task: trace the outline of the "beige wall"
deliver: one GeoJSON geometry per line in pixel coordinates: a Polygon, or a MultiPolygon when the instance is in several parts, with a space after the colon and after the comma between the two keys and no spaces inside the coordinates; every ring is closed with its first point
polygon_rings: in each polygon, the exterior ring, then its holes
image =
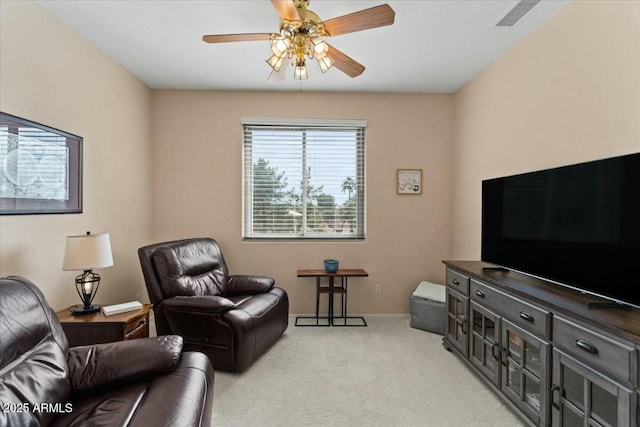
{"type": "Polygon", "coordinates": [[[614,156],[640,151],[640,1],[573,1],[550,20],[455,94],[455,140],[452,162],[454,177],[453,210],[453,256],[458,259],[480,259],[481,183],[484,179],[614,156]]]}
{"type": "Polygon", "coordinates": [[[314,309],[315,284],[313,280],[296,278],[296,268],[322,268],[322,260],[329,257],[339,259],[343,267],[362,267],[370,273],[369,279],[351,279],[349,306],[352,313],[407,313],[409,296],[420,280],[443,281],[444,268],[440,261],[451,256],[451,183],[450,156],[452,137],[452,97],[448,95],[411,95],[336,93],[257,93],[201,91],[153,91],[154,184],[153,191],[154,239],[161,240],[197,236],[210,236],[219,240],[232,273],[271,275],[289,293],[292,313],[311,313],[314,309]],[[320,118],[363,119],[369,121],[366,133],[367,185],[367,237],[365,242],[243,242],[241,237],[242,195],[242,117],[320,118]],[[421,168],[424,172],[424,193],[420,196],[397,196],[395,188],[396,168],[421,168]],[[374,295],[375,284],[382,284],[382,295],[374,295]]]}
{"type": "Polygon", "coordinates": [[[640,2],[573,2],[454,95],[321,93],[263,93],[191,91],[152,91],[35,3],[0,1],[0,110],[80,135],[85,138],[84,214],[0,217],[0,275],[22,274],[37,282],[55,309],[76,303],[72,282],[75,272],[61,272],[65,236],[89,230],[111,232],[116,266],[100,271],[105,280],[99,296],[106,303],[146,297],[136,254],[137,246],[154,241],[192,236],[213,236],[221,242],[232,273],[270,274],[290,293],[292,314],[313,311],[313,283],[295,277],[296,268],[319,267],[325,257],[339,258],[344,266],[360,266],[372,273],[368,279],[354,279],[351,288],[350,309],[364,313],[407,313],[407,298],[419,280],[443,281],[442,258],[480,258],[480,181],[487,178],[640,151],[640,24],[640,2]],[[245,243],[241,239],[241,117],[340,118],[367,119],[367,240],[363,242],[328,243],[280,242],[245,243]],[[396,196],[394,183],[396,168],[423,168],[425,193],[420,196],[396,196]],[[375,283],[383,285],[383,295],[374,295],[375,283]]]}
{"type": "Polygon", "coordinates": [[[371,273],[371,277],[352,281],[350,307],[353,313],[407,313],[409,295],[419,280],[443,281],[443,269],[440,260],[451,256],[451,173],[449,168],[453,123],[452,97],[448,95],[393,95],[152,91],[35,3],[3,1],[1,5],[0,110],[84,136],[84,214],[75,215],[0,216],[0,275],[21,274],[37,283],[56,310],[78,302],[71,283],[76,272],[61,272],[65,236],[86,231],[110,232],[116,266],[99,271],[104,280],[98,298],[107,303],[146,297],[135,250],[143,244],[164,239],[206,235],[220,240],[233,273],[271,274],[290,293],[292,313],[313,311],[313,283],[295,277],[296,268],[320,267],[323,258],[336,257],[346,266],[361,266],[371,273]],[[241,238],[241,117],[272,117],[351,118],[368,120],[367,141],[367,241],[347,243],[242,243],[241,238]],[[424,169],[424,194],[418,197],[395,195],[395,172],[399,167],[424,169]],[[374,295],[375,284],[382,284],[383,294],[374,295]]]}
{"type": "Polygon", "coordinates": [[[40,287],[55,310],[80,302],[72,283],[77,272],[61,272],[66,235],[82,234],[86,231],[110,233],[115,266],[97,271],[104,277],[97,299],[108,304],[134,299],[138,293],[145,299],[146,295],[136,255],[137,246],[148,240],[151,232],[150,223],[150,133],[151,91],[133,76],[35,3],[1,0],[0,5],[0,111],[15,115],[73,133],[84,137],[84,213],[63,215],[0,216],[0,276],[15,274],[28,277],[40,287]]]}

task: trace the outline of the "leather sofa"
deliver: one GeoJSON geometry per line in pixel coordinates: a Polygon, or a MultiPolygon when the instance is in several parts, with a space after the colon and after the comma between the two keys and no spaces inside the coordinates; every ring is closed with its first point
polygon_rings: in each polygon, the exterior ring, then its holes
{"type": "Polygon", "coordinates": [[[47,304],[42,293],[33,283],[22,277],[13,276],[0,279],[0,405],[0,426],[30,427],[35,426],[67,427],[72,426],[108,426],[151,427],[210,426],[212,420],[213,372],[211,364],[204,354],[193,352],[181,353],[183,339],[177,335],[138,339],[129,341],[69,348],[67,340],[54,312],[47,304]]]}
{"type": "Polygon", "coordinates": [[[230,275],[219,245],[212,238],[194,238],[148,245],[137,250],[150,299],[154,307],[154,316],[158,335],[175,334],[183,337],[185,349],[202,351],[209,356],[216,370],[241,372],[245,370],[285,333],[288,325],[288,296],[284,290],[275,286],[274,279],[262,276],[230,275]]]}

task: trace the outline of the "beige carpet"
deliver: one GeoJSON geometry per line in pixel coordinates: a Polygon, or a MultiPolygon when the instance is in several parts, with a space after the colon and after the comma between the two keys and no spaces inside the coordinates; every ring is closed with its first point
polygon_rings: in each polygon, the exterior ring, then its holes
{"type": "Polygon", "coordinates": [[[500,426],[511,427],[523,425],[456,357],[441,346],[441,336],[410,328],[408,317],[367,317],[368,328],[321,328],[293,327],[294,318],[283,338],[243,374],[216,373],[214,393],[214,426],[223,426],[500,426]]]}

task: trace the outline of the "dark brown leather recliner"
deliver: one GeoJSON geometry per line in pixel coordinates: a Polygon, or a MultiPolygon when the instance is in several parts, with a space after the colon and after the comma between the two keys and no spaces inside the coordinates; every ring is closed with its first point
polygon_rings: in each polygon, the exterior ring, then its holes
{"type": "Polygon", "coordinates": [[[215,369],[241,372],[247,368],[285,333],[288,325],[288,296],[284,290],[274,286],[274,279],[261,276],[229,275],[226,263],[217,242],[210,238],[194,238],[150,245],[140,248],[138,252],[150,299],[153,304],[157,334],[176,334],[184,337],[184,349],[202,351],[209,356],[215,369]]]}
{"type": "Polygon", "coordinates": [[[212,421],[213,369],[206,355],[197,352],[181,353],[183,339],[176,335],[69,348],[67,339],[54,312],[47,304],[40,290],[25,278],[14,276],[0,279],[0,400],[2,407],[0,414],[0,426],[32,427],[41,426],[59,427],[82,426],[174,427],[181,426],[210,426],[212,421]]]}

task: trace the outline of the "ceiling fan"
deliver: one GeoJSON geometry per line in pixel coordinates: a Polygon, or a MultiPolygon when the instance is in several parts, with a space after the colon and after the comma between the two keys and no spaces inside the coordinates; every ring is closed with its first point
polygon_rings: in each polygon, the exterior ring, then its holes
{"type": "Polygon", "coordinates": [[[294,69],[294,77],[301,80],[308,78],[307,59],[316,59],[323,73],[334,66],[352,78],[364,73],[365,67],[339,50],[325,42],[323,38],[390,25],[394,23],[395,13],[388,4],[384,4],[324,21],[315,13],[308,8],[310,0],[270,0],[280,16],[279,33],[252,33],[207,35],[203,36],[203,42],[212,43],[270,40],[272,54],[266,61],[276,73],[281,74],[284,62],[290,62],[294,69]]]}

